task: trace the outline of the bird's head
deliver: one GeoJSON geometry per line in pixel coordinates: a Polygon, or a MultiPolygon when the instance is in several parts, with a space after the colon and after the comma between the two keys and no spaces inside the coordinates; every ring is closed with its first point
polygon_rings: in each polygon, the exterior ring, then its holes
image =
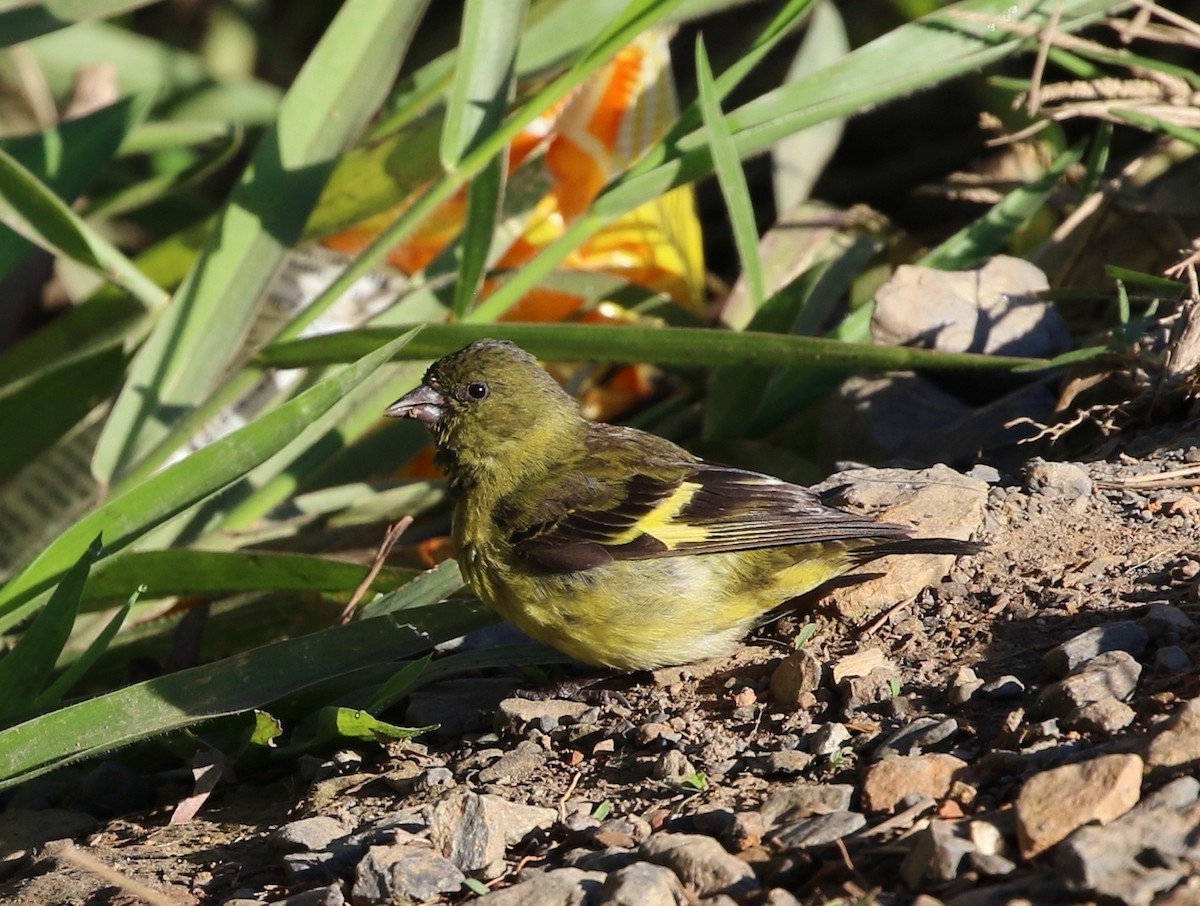
{"type": "Polygon", "coordinates": [[[385,409],[385,416],[415,418],[431,428],[445,465],[453,472],[456,468],[514,470],[527,458],[531,449],[565,441],[583,422],[576,403],[530,354],[508,341],[481,339],[431,364],[420,385],[385,409]]]}

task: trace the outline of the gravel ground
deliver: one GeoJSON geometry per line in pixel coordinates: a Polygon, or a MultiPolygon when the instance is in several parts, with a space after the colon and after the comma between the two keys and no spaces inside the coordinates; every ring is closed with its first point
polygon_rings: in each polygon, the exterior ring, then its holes
{"type": "MultiPolygon", "coordinates": [[[[1031,463],[1016,476],[981,467],[965,479],[947,471],[913,473],[908,490],[937,486],[953,494],[948,500],[905,497],[891,506],[924,508],[936,531],[970,533],[988,544],[982,554],[845,588],[766,627],[730,658],[646,674],[609,677],[575,698],[517,697],[518,678],[499,673],[446,681],[415,696],[408,719],[439,719],[443,730],[412,743],[299,761],[292,776],[269,783],[224,784],[190,823],[170,827],[162,807],[129,811],[145,781],[117,761],[101,763],[73,787],[40,780],[21,789],[0,818],[0,902],[29,906],[150,902],[327,904],[462,903],[488,890],[488,906],[854,903],[1200,903],[1200,682],[1200,602],[1200,436],[1174,427],[1103,463],[1031,463]]],[[[905,485],[904,472],[844,474],[844,501],[874,505],[877,487],[905,485]]]]}

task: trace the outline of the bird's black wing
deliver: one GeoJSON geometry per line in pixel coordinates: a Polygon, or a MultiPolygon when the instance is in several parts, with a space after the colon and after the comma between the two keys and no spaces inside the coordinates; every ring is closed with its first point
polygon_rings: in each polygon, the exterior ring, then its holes
{"type": "Polygon", "coordinates": [[[530,562],[551,570],[586,570],[616,560],[643,559],[859,539],[903,539],[910,533],[904,528],[826,506],[809,490],[768,475],[692,460],[609,477],[576,476],[576,489],[546,503],[540,519],[515,528],[510,535],[515,552],[530,562]]]}

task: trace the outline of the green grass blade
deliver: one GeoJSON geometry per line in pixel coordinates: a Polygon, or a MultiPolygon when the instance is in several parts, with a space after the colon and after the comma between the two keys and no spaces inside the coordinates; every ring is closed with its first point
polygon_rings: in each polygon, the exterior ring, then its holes
{"type": "MultiPolygon", "coordinates": [[[[263,551],[220,551],[174,549],[159,551],[136,551],[104,561],[97,567],[85,592],[85,602],[100,602],[128,595],[133,590],[143,586],[142,598],[148,599],[187,595],[207,596],[264,591],[292,591],[338,593],[353,591],[367,574],[367,566],[308,555],[276,553],[263,551]]],[[[390,590],[412,574],[411,570],[384,568],[372,583],[371,588],[378,591],[390,590]]]]}
{"type": "Polygon", "coordinates": [[[123,93],[152,95],[158,115],[177,120],[198,119],[257,126],[269,124],[275,117],[283,91],[275,86],[255,78],[220,82],[196,55],[112,23],[94,21],[81,23],[33,41],[28,46],[35,56],[52,92],[58,97],[69,96],[79,71],[100,64],[115,68],[116,80],[123,93]],[[229,100],[205,117],[204,108],[220,97],[229,100]]]}
{"type": "Polygon", "coordinates": [[[512,92],[515,75],[515,62],[528,8],[528,0],[467,0],[463,15],[458,54],[459,63],[456,68],[441,135],[440,156],[443,168],[456,170],[464,156],[476,148],[501,123],[512,92]]]}
{"type": "Polygon", "coordinates": [[[352,143],[385,96],[425,5],[421,2],[347,0],[286,94],[275,123],[269,128],[191,273],[138,355],[129,378],[106,425],[92,467],[105,481],[125,472],[168,433],[171,424],[208,395],[240,351],[264,290],[291,247],[298,241],[337,158],[352,143]]]}
{"type": "Polygon", "coordinates": [[[274,701],[344,674],[349,674],[375,665],[409,658],[444,640],[463,634],[488,620],[480,611],[441,603],[418,611],[408,610],[402,618],[388,616],[366,620],[269,645],[216,662],[144,682],[51,712],[0,732],[0,790],[70,763],[213,718],[264,708],[274,701]]]}
{"type": "MultiPolygon", "coordinates": [[[[85,116],[59,124],[55,129],[34,135],[11,138],[0,141],[0,146],[58,197],[72,203],[115,155],[122,144],[143,119],[149,106],[149,95],[124,99],[85,116]]],[[[0,278],[25,257],[31,245],[0,227],[0,278]]]]}
{"type": "Polygon", "coordinates": [[[359,619],[368,619],[377,616],[396,613],[402,610],[429,605],[442,600],[465,586],[465,581],[455,560],[446,560],[416,577],[413,581],[396,591],[364,605],[358,613],[359,619]]]}
{"type": "Polygon", "coordinates": [[[139,594],[135,591],[117,611],[83,653],[60,674],[33,702],[32,711],[43,712],[58,704],[65,695],[79,682],[106,651],[124,623],[137,600],[139,594]]]}
{"type": "Polygon", "coordinates": [[[1079,146],[1059,155],[1041,177],[1011,192],[981,217],[949,238],[922,258],[918,263],[930,267],[950,270],[965,269],[979,265],[1005,248],[1015,232],[1044,206],[1051,193],[1070,169],[1083,158],[1083,146],[1079,146]]]}
{"type": "MultiPolygon", "coordinates": [[[[1045,26],[1049,7],[1023,7],[1015,13],[1007,0],[964,0],[892,31],[795,84],[789,84],[761,96],[726,116],[739,156],[743,159],[766,150],[781,138],[834,118],[843,117],[974,70],[1032,46],[1025,29],[1045,26]]],[[[707,130],[700,129],[664,144],[646,157],[646,163],[608,185],[589,210],[507,284],[471,313],[472,320],[495,320],[573,251],[612,220],[678,186],[690,183],[713,172],[707,130]]],[[[1108,0],[1062,0],[1056,27],[1065,32],[1077,31],[1107,13],[1108,0]]]]}
{"type": "Polygon", "coordinates": [[[88,268],[125,289],[148,308],[161,307],[167,300],[166,293],[148,278],[114,246],[98,234],[52,191],[4,149],[0,149],[0,221],[26,239],[88,268]]]}
{"type": "Polygon", "coordinates": [[[105,401],[121,379],[127,359],[121,347],[112,346],[86,358],[65,361],[61,366],[41,369],[30,376],[29,380],[0,390],[0,425],[20,426],[19,430],[6,432],[5,441],[0,446],[0,485],[9,480],[25,466],[40,456],[86,417],[93,408],[105,401]]]}
{"type": "Polygon", "coordinates": [[[759,251],[759,237],[750,195],[744,172],[721,108],[710,65],[702,38],[697,38],[695,56],[700,104],[705,126],[708,131],[715,171],[725,202],[743,271],[749,282],[752,305],[757,310],[762,304],[766,295],[765,279],[759,251]]]}
{"type": "Polygon", "coordinates": [[[106,540],[104,555],[112,554],[165,521],[224,488],[287,445],[307,425],[334,406],[354,388],[398,352],[413,334],[409,332],[367,355],[245,427],[117,495],[67,529],[29,565],[0,589],[0,632],[10,627],[35,606],[37,597],[58,581],[87,540],[102,533],[106,540]]]}
{"type": "Polygon", "coordinates": [[[45,607],[14,647],[0,662],[0,723],[5,722],[14,715],[28,711],[30,704],[47,685],[55,664],[69,637],[77,615],[84,586],[93,563],[99,558],[102,547],[101,539],[97,536],[83,551],[67,571],[45,607]]]}
{"type": "Polygon", "coordinates": [[[48,0],[42,3],[23,6],[16,9],[0,12],[0,47],[11,46],[87,20],[115,16],[150,4],[156,0],[48,0]]]}
{"type": "MultiPolygon", "coordinates": [[[[1045,360],[850,343],[821,338],[744,331],[738,332],[701,328],[653,328],[581,324],[454,323],[425,325],[420,335],[401,351],[403,359],[432,360],[480,338],[510,339],[543,359],[566,361],[589,360],[651,363],[677,366],[782,365],[859,370],[903,369],[1007,369],[1020,365],[1039,367],[1045,360]]],[[[348,361],[404,328],[373,328],[315,337],[267,347],[261,356],[266,364],[276,367],[303,367],[348,361]]]]}

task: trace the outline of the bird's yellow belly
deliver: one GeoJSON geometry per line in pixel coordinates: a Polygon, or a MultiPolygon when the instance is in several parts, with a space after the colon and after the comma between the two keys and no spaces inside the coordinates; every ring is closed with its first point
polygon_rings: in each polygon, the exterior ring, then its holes
{"type": "Polygon", "coordinates": [[[585,663],[622,669],[645,669],[690,662],[727,653],[764,613],[829,577],[823,569],[805,571],[803,576],[793,572],[789,582],[755,586],[744,579],[745,554],[715,554],[696,556],[620,562],[531,584],[510,581],[504,568],[475,557],[466,572],[477,594],[487,605],[535,639],[552,646],[585,663]]]}

